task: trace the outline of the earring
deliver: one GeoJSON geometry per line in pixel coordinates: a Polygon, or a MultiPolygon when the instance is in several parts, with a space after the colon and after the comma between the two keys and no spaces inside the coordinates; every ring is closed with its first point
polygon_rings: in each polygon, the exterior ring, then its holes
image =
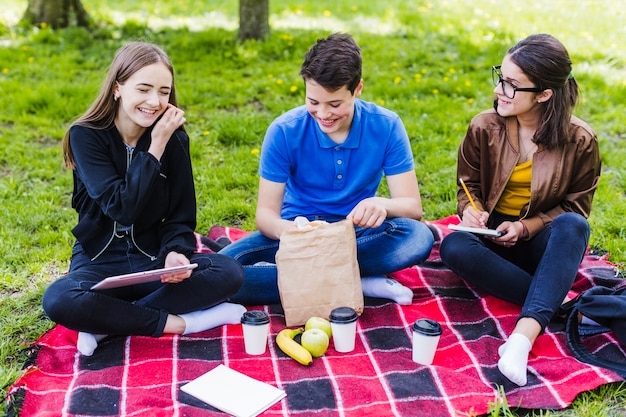
{"type": "Polygon", "coordinates": [[[117,101],[118,99],[118,97],[114,95],[113,99],[115,100],[113,101],[117,101]]]}

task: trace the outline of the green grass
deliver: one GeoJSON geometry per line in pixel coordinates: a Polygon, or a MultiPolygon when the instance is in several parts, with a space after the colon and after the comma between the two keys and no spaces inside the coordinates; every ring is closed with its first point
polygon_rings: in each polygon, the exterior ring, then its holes
{"type": "MultiPolygon", "coordinates": [[[[531,32],[549,32],[564,42],[573,58],[575,75],[582,88],[583,100],[575,112],[598,132],[604,170],[591,215],[592,247],[608,251],[619,269],[626,260],[626,233],[622,221],[626,208],[625,146],[626,98],[625,1],[543,1],[527,2],[480,0],[354,2],[325,0],[294,3],[284,0],[270,0],[272,35],[266,42],[237,43],[237,1],[112,0],[107,2],[84,1],[85,8],[102,24],[91,34],[81,29],[58,30],[22,28],[17,23],[27,1],[5,0],[0,15],[0,184],[2,226],[0,234],[0,380],[2,395],[21,373],[21,350],[53,325],[40,310],[41,294],[48,283],[67,269],[73,238],[70,231],[77,218],[70,206],[71,173],[61,168],[60,139],[71,120],[84,111],[96,94],[115,50],[126,40],[145,39],[160,43],[169,53],[175,65],[179,100],[186,113],[199,203],[198,232],[206,232],[213,224],[227,224],[253,230],[259,148],[268,123],[284,111],[303,102],[303,84],[297,73],[305,51],[318,38],[335,31],[351,31],[363,49],[365,87],[362,98],[387,106],[402,116],[412,143],[427,221],[454,213],[455,153],[472,115],[491,106],[490,66],[499,63],[507,48],[531,32]]],[[[618,416],[626,395],[618,384],[582,394],[568,410],[552,412],[534,410],[534,415],[567,416],[618,416]]],[[[519,415],[504,399],[492,405],[491,415],[519,415]]]]}

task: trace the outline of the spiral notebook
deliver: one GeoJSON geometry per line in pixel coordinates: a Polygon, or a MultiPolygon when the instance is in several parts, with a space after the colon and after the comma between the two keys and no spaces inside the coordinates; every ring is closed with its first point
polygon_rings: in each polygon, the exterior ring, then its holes
{"type": "Polygon", "coordinates": [[[237,417],[255,417],[286,396],[284,391],[273,386],[250,377],[220,364],[212,370],[182,386],[180,390],[195,397],[220,410],[237,417]]]}

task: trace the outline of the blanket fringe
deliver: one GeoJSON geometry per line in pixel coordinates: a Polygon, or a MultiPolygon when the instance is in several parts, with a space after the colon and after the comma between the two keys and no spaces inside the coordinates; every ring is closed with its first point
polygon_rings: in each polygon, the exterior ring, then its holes
{"type": "Polygon", "coordinates": [[[26,395],[26,391],[23,387],[19,387],[9,393],[7,397],[7,412],[6,417],[19,417],[23,404],[26,395]]]}
{"type": "MultiPolygon", "coordinates": [[[[6,402],[7,406],[6,407],[7,417],[19,417],[24,401],[26,394],[26,388],[16,385],[10,389],[7,395],[6,402]]],[[[23,365],[22,369],[27,371],[23,374],[27,374],[29,369],[34,367],[41,347],[38,343],[33,343],[33,344],[22,349],[18,353],[19,357],[23,359],[23,365]]]]}
{"type": "Polygon", "coordinates": [[[24,364],[22,368],[23,370],[29,368],[34,365],[37,359],[41,346],[38,344],[33,344],[26,347],[19,352],[19,354],[23,359],[24,364]]]}

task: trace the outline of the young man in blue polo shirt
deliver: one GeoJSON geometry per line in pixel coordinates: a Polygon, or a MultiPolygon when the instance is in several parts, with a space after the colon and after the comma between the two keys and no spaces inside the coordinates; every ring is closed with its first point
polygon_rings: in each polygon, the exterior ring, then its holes
{"type": "Polygon", "coordinates": [[[363,293],[367,296],[391,299],[400,304],[411,304],[413,292],[385,274],[420,263],[428,257],[435,239],[427,226],[421,222],[422,206],[410,143],[404,126],[398,115],[377,105],[359,99],[363,88],[361,50],[349,34],[334,34],[318,41],[306,55],[300,71],[306,87],[306,104],[293,109],[277,118],[268,128],[263,143],[259,170],[260,176],[256,214],[257,231],[225,247],[220,253],[234,257],[244,266],[245,284],[231,300],[248,305],[280,303],[275,262],[281,233],[295,227],[293,220],[299,215],[314,220],[338,221],[346,218],[353,221],[357,238],[357,254],[362,280],[363,293]],[[376,196],[383,173],[386,177],[390,198],[376,196]]]}

